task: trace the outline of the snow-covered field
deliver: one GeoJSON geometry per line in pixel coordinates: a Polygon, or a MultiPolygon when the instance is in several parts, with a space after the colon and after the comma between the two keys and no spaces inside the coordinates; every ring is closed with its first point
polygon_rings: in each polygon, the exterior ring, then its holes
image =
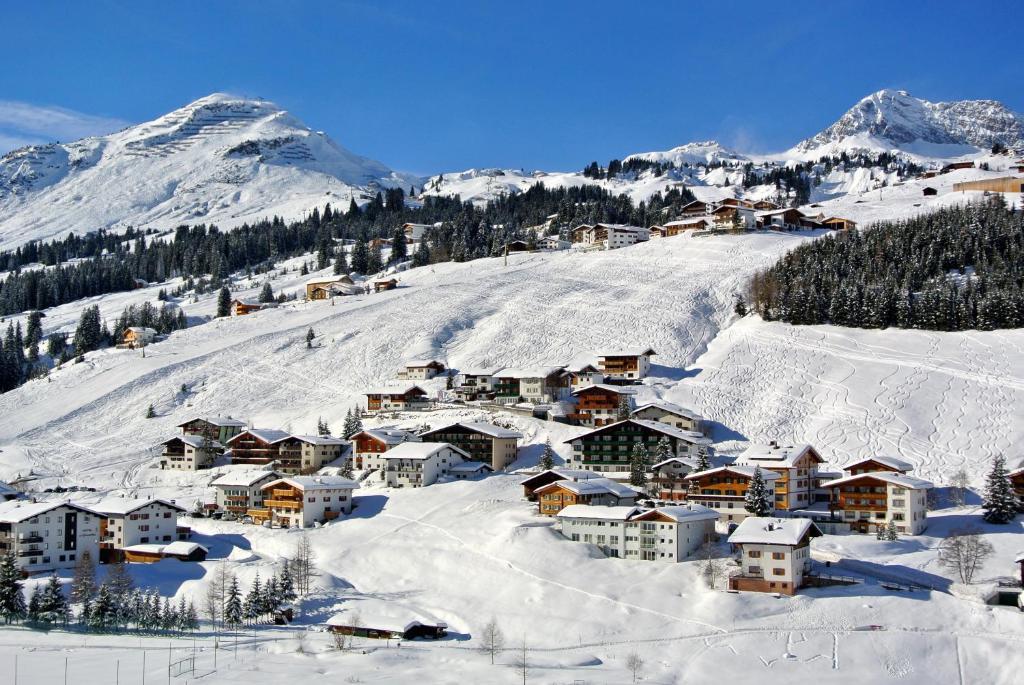
{"type": "MultiPolygon", "coordinates": [[[[440,356],[452,367],[562,363],[602,348],[644,343],[659,352],[641,398],[660,396],[689,405],[714,421],[719,450],[728,454],[744,440],[806,439],[837,463],[879,452],[903,458],[940,483],[962,464],[979,485],[991,454],[1004,453],[1014,462],[1024,423],[1024,333],[1010,332],[948,334],[788,326],[732,315],[733,295],[750,274],[811,235],[768,233],[704,238],[676,237],[611,252],[529,254],[409,270],[396,291],[324,302],[291,304],[245,317],[217,320],[179,332],[141,353],[107,349],[0,397],[0,478],[35,472],[39,488],[59,483],[191,499],[207,496],[212,473],[170,474],[152,468],[156,445],[179,423],[198,414],[230,414],[263,426],[311,432],[320,416],[336,427],[364,388],[386,382],[409,357],[440,356]],[[317,336],[312,350],[304,344],[310,326],[317,336]],[[158,417],[143,418],[151,402],[158,417]]],[[[482,481],[446,483],[419,490],[364,488],[353,516],[310,532],[323,574],[297,628],[266,630],[240,638],[239,657],[220,652],[218,669],[203,682],[271,683],[298,676],[334,682],[517,682],[511,650],[494,667],[477,649],[481,627],[494,616],[503,627],[510,649],[527,637],[531,682],[630,682],[625,657],[636,651],[644,660],[644,682],[784,682],[1010,683],[1023,666],[1024,614],[986,606],[958,588],[935,560],[938,536],[978,516],[973,508],[940,512],[925,535],[888,544],[869,537],[829,536],[815,543],[823,560],[837,555],[865,562],[842,573],[864,575],[863,585],[806,591],[791,599],[707,590],[699,581],[696,561],[672,565],[600,558],[586,546],[565,541],[521,499],[520,476],[500,474],[482,481]],[[366,641],[356,653],[335,653],[322,633],[301,634],[353,598],[370,596],[435,615],[450,624],[451,640],[389,647],[366,641]],[[909,577],[941,588],[925,594],[882,589],[875,564],[885,576],[909,577]]],[[[147,682],[165,679],[169,640],[10,630],[0,631],[0,673],[7,674],[18,656],[19,682],[61,682],[65,656],[84,684],[108,682],[116,659],[126,683],[140,680],[143,649],[147,651],[147,682]]],[[[193,522],[199,542],[211,542],[211,559],[200,566],[171,563],[131,568],[139,583],[199,599],[211,569],[224,562],[246,584],[293,550],[298,533],[202,520],[193,522]]],[[[582,429],[515,417],[528,445],[514,469],[533,465],[546,438],[567,455],[563,441],[582,429]]],[[[979,575],[986,581],[1014,573],[1012,559],[1024,539],[1021,521],[990,531],[997,553],[979,575]]],[[[105,317],[113,318],[125,304],[154,296],[157,287],[99,299],[105,317]]],[[[402,418],[407,425],[438,424],[475,411],[454,409],[402,418]]],[[[274,291],[300,288],[297,259],[273,278],[274,291]]],[[[47,312],[46,331],[74,325],[77,306],[47,312]]],[[[212,297],[183,305],[190,317],[212,314],[212,297]]],[[[262,283],[257,278],[233,288],[238,295],[254,294],[262,283]]],[[[183,654],[191,641],[172,641],[171,654],[183,654]]],[[[199,658],[212,669],[212,651],[199,658]]]]}

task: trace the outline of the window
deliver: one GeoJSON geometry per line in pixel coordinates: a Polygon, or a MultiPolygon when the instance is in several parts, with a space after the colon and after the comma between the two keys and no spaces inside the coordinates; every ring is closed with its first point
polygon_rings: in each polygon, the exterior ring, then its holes
{"type": "Polygon", "coordinates": [[[784,552],[773,552],[772,555],[772,559],[777,560],[781,560],[785,559],[786,556],[784,552]]]}
{"type": "Polygon", "coordinates": [[[786,570],[783,568],[777,568],[777,567],[772,569],[772,574],[776,576],[781,576],[786,574],[786,570]]]}
{"type": "Polygon", "coordinates": [[[751,558],[760,558],[761,556],[761,551],[757,550],[752,550],[747,554],[751,558]]]}

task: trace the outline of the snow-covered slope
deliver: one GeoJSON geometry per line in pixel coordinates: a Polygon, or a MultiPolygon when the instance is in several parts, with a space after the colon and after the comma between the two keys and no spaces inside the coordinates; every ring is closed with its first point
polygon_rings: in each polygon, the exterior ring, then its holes
{"type": "Polygon", "coordinates": [[[643,159],[654,162],[665,162],[674,164],[678,166],[704,164],[729,161],[746,161],[749,157],[724,147],[716,141],[704,141],[702,142],[693,142],[679,146],[667,151],[646,152],[629,155],[624,162],[633,159],[643,159]]]}
{"type": "Polygon", "coordinates": [[[321,132],[314,131],[272,102],[212,94],[161,117],[107,136],[84,139],[73,143],[26,147],[10,152],[0,160],[0,247],[75,232],[128,226],[170,228],[181,223],[213,222],[225,228],[277,214],[291,219],[328,202],[346,206],[350,199],[382,186],[408,183],[409,178],[396,174],[381,163],[350,153],[321,132]]]}
{"type": "Polygon", "coordinates": [[[819,133],[799,143],[791,152],[797,158],[814,159],[824,155],[853,150],[886,151],[897,150],[923,157],[936,158],[950,158],[977,153],[998,142],[1011,147],[1024,146],[1024,119],[999,102],[991,100],[970,100],[934,103],[914,97],[904,91],[881,90],[862,99],[833,124],[819,133]]]}

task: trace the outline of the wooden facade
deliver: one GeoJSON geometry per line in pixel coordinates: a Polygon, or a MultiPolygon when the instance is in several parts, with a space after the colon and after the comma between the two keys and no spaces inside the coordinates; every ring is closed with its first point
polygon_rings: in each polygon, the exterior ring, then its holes
{"type": "Polygon", "coordinates": [[[1024,177],[1003,177],[999,178],[987,179],[955,183],[953,187],[954,192],[967,191],[981,191],[1007,193],[1024,193],[1024,177]]]}
{"type": "Polygon", "coordinates": [[[378,293],[390,290],[396,289],[398,285],[398,281],[393,278],[389,279],[377,280],[373,282],[374,292],[378,293]]]}
{"type": "Polygon", "coordinates": [[[594,385],[577,390],[573,394],[577,399],[576,412],[571,416],[584,425],[597,427],[611,424],[618,420],[617,414],[624,398],[633,393],[625,393],[611,387],[599,385],[594,385]]]}
{"type": "Polygon", "coordinates": [[[268,432],[271,437],[259,434],[251,430],[240,432],[229,441],[231,452],[231,463],[236,464],[244,464],[265,465],[280,458],[281,454],[281,447],[288,435],[278,432],[268,432]]]}
{"type": "Polygon", "coordinates": [[[1024,468],[1020,468],[1009,473],[1008,476],[1017,499],[1018,503],[1018,510],[1024,512],[1024,468]]]}
{"type": "Polygon", "coordinates": [[[819,221],[822,227],[833,230],[854,230],[857,226],[856,222],[842,217],[829,217],[819,221]]]}
{"type": "Polygon", "coordinates": [[[416,385],[405,390],[385,391],[375,391],[366,393],[368,411],[395,410],[401,410],[425,407],[428,402],[427,393],[416,385]]]}

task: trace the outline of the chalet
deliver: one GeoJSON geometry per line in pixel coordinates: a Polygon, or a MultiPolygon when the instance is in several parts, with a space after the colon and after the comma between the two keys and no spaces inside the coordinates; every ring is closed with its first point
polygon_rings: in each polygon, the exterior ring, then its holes
{"type": "Polygon", "coordinates": [[[661,422],[685,430],[703,433],[705,429],[704,420],[702,416],[691,410],[663,400],[658,400],[642,404],[634,409],[631,414],[631,418],[661,422]]]}
{"type": "Polygon", "coordinates": [[[17,499],[21,499],[25,496],[21,491],[7,483],[0,480],[0,503],[17,499]]]}
{"type": "Polygon", "coordinates": [[[412,242],[417,242],[422,240],[426,232],[435,226],[428,224],[404,223],[402,227],[407,241],[412,242]]]}
{"type": "Polygon", "coordinates": [[[404,369],[398,372],[397,378],[401,380],[429,380],[445,372],[446,368],[445,364],[436,360],[421,360],[406,363],[404,369]]]}
{"type": "Polygon", "coordinates": [[[753,204],[747,200],[731,197],[721,199],[717,203],[717,207],[727,206],[751,209],[753,208],[753,204]]]}
{"type": "Polygon", "coordinates": [[[601,384],[593,384],[573,391],[572,395],[577,401],[575,413],[571,416],[583,426],[597,427],[607,425],[617,421],[624,405],[627,415],[630,407],[630,398],[635,394],[634,390],[620,386],[601,384]]]}
{"type": "Polygon", "coordinates": [[[676,220],[668,222],[663,226],[664,232],[664,237],[673,237],[691,230],[702,230],[707,229],[710,224],[710,219],[702,216],[693,218],[676,220]]]}
{"type": "Polygon", "coordinates": [[[527,478],[520,483],[524,489],[524,497],[529,501],[536,501],[536,490],[548,484],[563,480],[585,480],[595,478],[594,472],[587,470],[578,470],[562,468],[548,469],[527,478]]]}
{"type": "Polygon", "coordinates": [[[883,456],[876,456],[858,460],[844,467],[843,470],[847,476],[860,475],[865,473],[884,472],[891,472],[905,475],[913,469],[913,465],[908,462],[893,457],[883,456]]]}
{"type": "Polygon", "coordinates": [[[262,486],[263,508],[249,510],[248,514],[257,522],[269,521],[273,525],[289,528],[305,528],[335,519],[340,515],[350,513],[353,505],[353,493],[360,485],[351,479],[337,476],[293,476],[276,480],[262,486]]]}
{"type": "Polygon", "coordinates": [[[927,197],[930,196],[937,196],[938,192],[936,188],[932,187],[924,187],[922,191],[923,196],[927,197]]]}
{"type": "MultiPolygon", "coordinates": [[[[715,468],[689,474],[684,479],[687,483],[688,493],[686,498],[688,502],[698,503],[718,511],[724,521],[742,521],[748,514],[745,509],[745,496],[756,467],[735,465],[715,468]]],[[[770,495],[774,495],[774,484],[780,477],[779,473],[761,468],[761,473],[770,495]]]]}
{"type": "Polygon", "coordinates": [[[779,519],[760,517],[747,517],[729,537],[729,542],[740,549],[741,568],[739,573],[729,577],[729,590],[771,592],[792,595],[801,587],[810,571],[810,540],[823,534],[811,520],[798,518],[779,519]]]}
{"type": "Polygon", "coordinates": [[[184,541],[176,541],[168,544],[144,544],[134,545],[124,549],[124,561],[132,563],[153,563],[166,559],[176,559],[180,561],[200,562],[206,560],[209,549],[197,543],[184,541]]]}
{"type": "Polygon", "coordinates": [[[954,170],[968,169],[972,169],[975,167],[974,162],[969,161],[955,162],[944,165],[939,173],[947,173],[954,170]]]}
{"type": "Polygon", "coordinates": [[[369,247],[372,249],[380,249],[392,246],[392,241],[387,238],[375,238],[369,241],[369,247]]]}
{"type": "Polygon", "coordinates": [[[499,368],[468,368],[459,372],[456,381],[455,394],[462,400],[474,400],[492,396],[494,374],[502,369],[499,368]]]}
{"type": "Polygon", "coordinates": [[[887,526],[890,520],[894,522],[898,533],[918,535],[926,529],[927,507],[927,491],[933,487],[930,482],[891,471],[880,471],[849,476],[828,482],[823,485],[831,492],[829,510],[833,517],[849,525],[853,532],[870,533],[887,526]]]}
{"type": "Polygon", "coordinates": [[[244,464],[267,465],[279,459],[281,444],[293,436],[288,432],[272,429],[252,429],[245,430],[229,439],[227,445],[230,449],[230,459],[232,464],[244,464]]]}
{"type": "Polygon", "coordinates": [[[404,442],[413,441],[420,441],[419,436],[414,432],[392,428],[377,428],[364,430],[350,437],[353,447],[354,469],[361,470],[380,469],[384,467],[384,462],[379,458],[388,450],[404,442]]]}
{"type": "Polygon", "coordinates": [[[573,243],[581,244],[585,246],[601,246],[607,249],[616,249],[629,246],[650,239],[648,229],[640,227],[617,224],[598,223],[594,225],[582,225],[572,229],[573,243]]]}
{"type": "Polygon", "coordinates": [[[657,239],[665,237],[666,231],[665,227],[658,225],[653,225],[648,228],[649,235],[651,239],[657,239]]]}
{"type": "Polygon", "coordinates": [[[103,561],[123,559],[123,550],[134,545],[156,543],[168,543],[180,540],[187,540],[190,535],[189,529],[178,525],[178,517],[186,512],[184,508],[169,500],[110,497],[88,506],[105,518],[100,525],[100,553],[103,561]]]}
{"type": "Polygon", "coordinates": [[[100,528],[103,517],[96,512],[82,506],[66,502],[34,502],[15,499],[0,503],[0,553],[12,553],[18,568],[24,573],[29,574],[74,568],[82,554],[89,553],[94,562],[98,561],[100,528]]]}
{"type": "Polygon", "coordinates": [[[447,635],[447,624],[431,616],[410,612],[401,604],[366,597],[358,599],[347,599],[345,609],[330,618],[326,623],[329,632],[371,639],[399,640],[426,639],[440,639],[447,635]]]}
{"type": "Polygon", "coordinates": [[[832,217],[823,218],[820,222],[821,227],[832,230],[852,230],[856,228],[857,224],[855,221],[841,217],[832,216],[832,217]]]}
{"type": "Polygon", "coordinates": [[[697,470],[697,462],[692,459],[674,457],[653,464],[651,468],[652,473],[650,481],[652,494],[659,499],[677,501],[686,499],[689,491],[689,483],[685,480],[686,476],[697,470]]]}
{"type": "Polygon", "coordinates": [[[386,411],[413,411],[426,409],[430,403],[426,391],[415,385],[404,385],[400,386],[383,387],[366,392],[368,412],[386,411]]]}
{"type": "Polygon", "coordinates": [[[495,469],[489,464],[477,461],[466,461],[449,466],[448,475],[455,480],[466,480],[479,478],[493,473],[495,469]]]}
{"type": "Polygon", "coordinates": [[[424,487],[435,483],[438,479],[449,475],[449,468],[453,465],[468,460],[470,455],[464,451],[448,443],[426,442],[405,442],[394,447],[380,456],[385,465],[382,474],[382,479],[388,487],[424,487]]]}
{"type": "Polygon", "coordinates": [[[725,229],[737,227],[741,229],[750,229],[756,226],[755,210],[742,206],[736,206],[724,204],[712,211],[711,215],[713,227],[719,229],[725,229]]]}
{"type": "Polygon", "coordinates": [[[504,252],[507,254],[519,252],[527,252],[532,250],[530,246],[525,240],[514,240],[506,243],[504,247],[504,252]]]}
{"type": "Polygon", "coordinates": [[[569,380],[564,373],[564,366],[543,366],[532,368],[505,368],[495,372],[492,383],[495,395],[495,402],[499,404],[516,404],[522,402],[528,402],[536,404],[557,401],[567,396],[569,380]]]}
{"type": "Polygon", "coordinates": [[[355,292],[353,280],[347,275],[341,275],[315,278],[306,282],[305,286],[306,300],[321,300],[328,299],[335,295],[349,295],[355,292]]]}
{"type": "Polygon", "coordinates": [[[646,510],[633,506],[595,506],[578,504],[568,506],[557,515],[561,534],[572,541],[594,544],[608,557],[677,563],[699,550],[701,546],[713,536],[718,514],[700,505],[678,505],[646,510]]]}
{"type": "Polygon", "coordinates": [[[538,488],[534,491],[538,501],[539,513],[544,516],[555,516],[567,506],[576,505],[591,505],[604,507],[634,505],[640,493],[627,485],[605,478],[592,478],[583,480],[559,480],[538,488]]]}
{"type": "Polygon", "coordinates": [[[679,212],[681,216],[688,216],[707,215],[709,212],[709,207],[707,203],[698,200],[694,200],[682,207],[679,212]]]}
{"type": "Polygon", "coordinates": [[[572,243],[576,244],[589,245],[594,243],[594,226],[585,224],[583,224],[572,229],[570,232],[572,243]]]}
{"type": "Polygon", "coordinates": [[[216,489],[216,504],[218,510],[229,512],[239,517],[245,515],[249,509],[263,509],[263,498],[262,487],[269,483],[280,479],[280,474],[274,471],[260,470],[232,470],[215,479],[211,484],[216,489]]]}
{"type": "Polygon", "coordinates": [[[232,303],[232,315],[239,316],[245,315],[268,308],[273,308],[277,306],[276,303],[264,303],[252,300],[247,300],[235,299],[232,303]]]}
{"type": "Polygon", "coordinates": [[[1024,512],[1024,466],[1009,473],[1008,477],[1018,502],[1018,510],[1024,512]]]}
{"type": "MultiPolygon", "coordinates": [[[[817,500],[815,479],[818,465],[825,461],[810,444],[780,445],[774,441],[768,444],[752,444],[734,461],[737,466],[759,466],[763,469],[768,469],[780,475],[774,484],[774,498],[776,510],[788,511],[806,508],[817,500]]],[[[827,500],[823,491],[821,500],[827,500]]]]}
{"type": "Polygon", "coordinates": [[[775,203],[767,200],[759,200],[753,203],[753,209],[761,211],[768,210],[776,210],[781,208],[775,203]]]}
{"type": "Polygon", "coordinates": [[[557,235],[538,238],[536,244],[539,249],[548,250],[561,250],[570,249],[572,242],[562,239],[557,235]]]}
{"type": "Polygon", "coordinates": [[[598,367],[606,381],[616,382],[637,381],[646,377],[650,369],[650,357],[656,354],[652,348],[635,348],[604,352],[598,355],[598,367]]]}
{"type": "Polygon", "coordinates": [[[382,279],[373,281],[374,292],[378,293],[390,290],[396,289],[398,285],[398,281],[393,278],[388,279],[382,279]]]}
{"type": "Polygon", "coordinates": [[[761,211],[756,214],[758,224],[765,229],[784,230],[797,230],[801,228],[801,219],[805,218],[804,214],[798,210],[793,208],[787,208],[783,209],[761,211]]]}
{"type": "Polygon", "coordinates": [[[459,422],[421,433],[420,438],[425,441],[450,443],[470,456],[465,459],[489,464],[495,471],[503,469],[516,460],[518,452],[518,441],[523,437],[521,433],[487,423],[479,422],[459,422]]]}
{"type": "Polygon", "coordinates": [[[652,421],[629,419],[601,427],[567,441],[573,448],[572,463],[574,467],[600,472],[628,472],[631,455],[636,444],[642,444],[649,455],[654,455],[662,438],[668,440],[672,456],[691,457],[696,456],[698,448],[710,446],[710,441],[701,434],[652,421]]]}
{"type": "Polygon", "coordinates": [[[157,335],[157,330],[146,327],[129,327],[125,329],[122,337],[122,341],[119,347],[131,349],[141,348],[153,342],[157,335]]]}
{"type": "Polygon", "coordinates": [[[341,457],[348,443],[345,440],[328,435],[289,435],[286,439],[276,444],[278,449],[278,454],[274,462],[276,468],[283,473],[290,474],[308,474],[316,472],[325,465],[341,457]]]}
{"type": "Polygon", "coordinates": [[[168,439],[162,443],[163,448],[159,468],[164,469],[194,471],[211,467],[217,456],[223,453],[223,445],[216,441],[212,441],[204,436],[182,435],[168,439]]]}
{"type": "Polygon", "coordinates": [[[177,426],[181,431],[183,435],[202,436],[209,440],[225,444],[233,437],[243,431],[246,427],[246,423],[240,420],[222,417],[205,417],[192,419],[177,426]]]}
{"type": "Polygon", "coordinates": [[[567,377],[569,391],[571,392],[590,385],[602,383],[604,380],[604,376],[598,368],[598,363],[595,356],[592,362],[579,363],[565,367],[563,374],[567,377]]]}

